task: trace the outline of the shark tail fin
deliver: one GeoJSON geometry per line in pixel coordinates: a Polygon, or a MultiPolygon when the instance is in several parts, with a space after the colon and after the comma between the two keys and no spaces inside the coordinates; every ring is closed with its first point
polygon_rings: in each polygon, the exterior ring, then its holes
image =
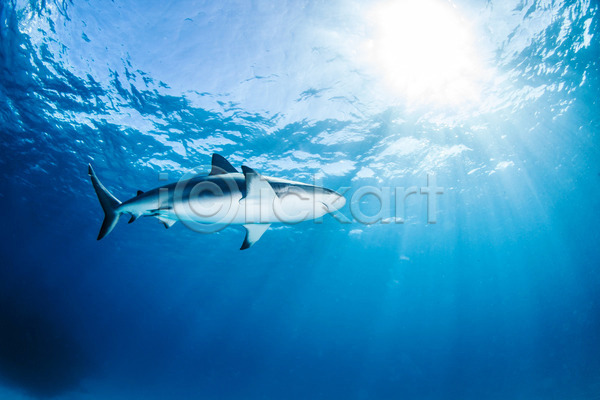
{"type": "Polygon", "coordinates": [[[90,163],[88,167],[88,173],[91,178],[92,183],[101,205],[104,211],[105,215],[97,240],[100,240],[111,232],[117,223],[120,215],[118,208],[121,202],[110,193],[102,184],[98,179],[90,163]]]}

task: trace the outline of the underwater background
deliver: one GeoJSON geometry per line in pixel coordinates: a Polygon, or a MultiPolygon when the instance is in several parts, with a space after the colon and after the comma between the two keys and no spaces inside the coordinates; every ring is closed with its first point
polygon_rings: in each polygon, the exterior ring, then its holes
{"type": "Polygon", "coordinates": [[[506,0],[341,1],[72,1],[0,0],[0,399],[123,399],[600,399],[600,111],[598,2],[592,1],[506,0]],[[86,170],[91,162],[104,185],[121,201],[190,172],[208,173],[213,152],[223,155],[238,169],[243,163],[263,174],[323,185],[344,193],[348,203],[337,215],[292,226],[272,226],[251,250],[238,251],[245,233],[235,226],[207,236],[177,224],[167,231],[156,219],[143,218],[128,226],[123,218],[108,238],[96,242],[103,215],[86,170]],[[363,188],[424,187],[432,174],[444,192],[438,196],[436,224],[428,223],[427,195],[406,196],[405,207],[368,226],[351,217],[350,206],[357,203],[370,216],[380,208],[374,196],[352,197],[363,188]]]}

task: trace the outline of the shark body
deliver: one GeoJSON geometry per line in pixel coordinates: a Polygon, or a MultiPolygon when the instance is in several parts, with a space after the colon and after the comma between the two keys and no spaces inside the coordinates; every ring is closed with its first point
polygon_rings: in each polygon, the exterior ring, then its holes
{"type": "Polygon", "coordinates": [[[139,191],[135,197],[123,202],[115,197],[102,185],[90,164],[88,170],[93,186],[104,211],[105,217],[98,236],[98,241],[109,234],[117,223],[121,215],[126,214],[131,216],[129,224],[141,216],[158,218],[167,229],[179,220],[193,229],[204,232],[213,232],[229,224],[243,225],[246,230],[246,235],[241,250],[247,249],[257,242],[272,223],[295,223],[318,218],[342,207],[345,203],[345,198],[334,191],[326,188],[278,178],[262,176],[249,167],[242,166],[242,173],[238,172],[226,159],[217,154],[213,154],[211,173],[206,176],[194,176],[144,192],[139,191]]]}

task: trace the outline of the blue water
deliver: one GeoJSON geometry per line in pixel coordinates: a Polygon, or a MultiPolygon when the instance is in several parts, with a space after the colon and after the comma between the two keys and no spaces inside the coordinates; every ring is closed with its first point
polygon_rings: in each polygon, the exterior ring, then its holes
{"type": "Polygon", "coordinates": [[[520,0],[399,2],[327,1],[254,2],[2,0],[0,10],[0,399],[131,399],[600,399],[600,148],[599,15],[597,2],[520,0]],[[247,165],[263,174],[323,185],[345,193],[348,203],[337,215],[292,226],[272,226],[251,250],[238,251],[245,232],[235,226],[207,236],[179,224],[167,230],[154,218],[143,218],[128,226],[124,220],[103,241],[96,241],[103,214],[86,172],[91,162],[105,186],[122,201],[193,171],[208,173],[213,152],[221,154],[236,166],[247,165]],[[366,225],[352,217],[351,204],[372,216],[380,208],[375,196],[352,197],[366,186],[374,188],[424,187],[433,175],[444,193],[437,195],[436,224],[428,223],[427,195],[408,195],[404,210],[386,209],[377,223],[366,225]]]}

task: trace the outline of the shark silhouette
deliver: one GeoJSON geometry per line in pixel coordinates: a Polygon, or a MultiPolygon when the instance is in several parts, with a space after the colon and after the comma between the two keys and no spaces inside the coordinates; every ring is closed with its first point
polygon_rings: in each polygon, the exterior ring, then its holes
{"type": "Polygon", "coordinates": [[[272,223],[285,223],[289,224],[319,218],[344,206],[346,199],[334,191],[326,188],[278,178],[264,177],[249,167],[243,166],[241,174],[224,158],[217,154],[213,154],[211,171],[209,175],[191,177],[144,192],[139,190],[136,196],[124,202],[120,201],[107,190],[98,179],[91,165],[88,166],[88,173],[105,215],[97,240],[100,240],[111,232],[123,213],[131,216],[129,224],[141,216],[158,218],[167,229],[178,221],[204,232],[211,232],[231,224],[243,225],[246,230],[246,235],[240,250],[247,249],[257,242],[272,223]]]}

